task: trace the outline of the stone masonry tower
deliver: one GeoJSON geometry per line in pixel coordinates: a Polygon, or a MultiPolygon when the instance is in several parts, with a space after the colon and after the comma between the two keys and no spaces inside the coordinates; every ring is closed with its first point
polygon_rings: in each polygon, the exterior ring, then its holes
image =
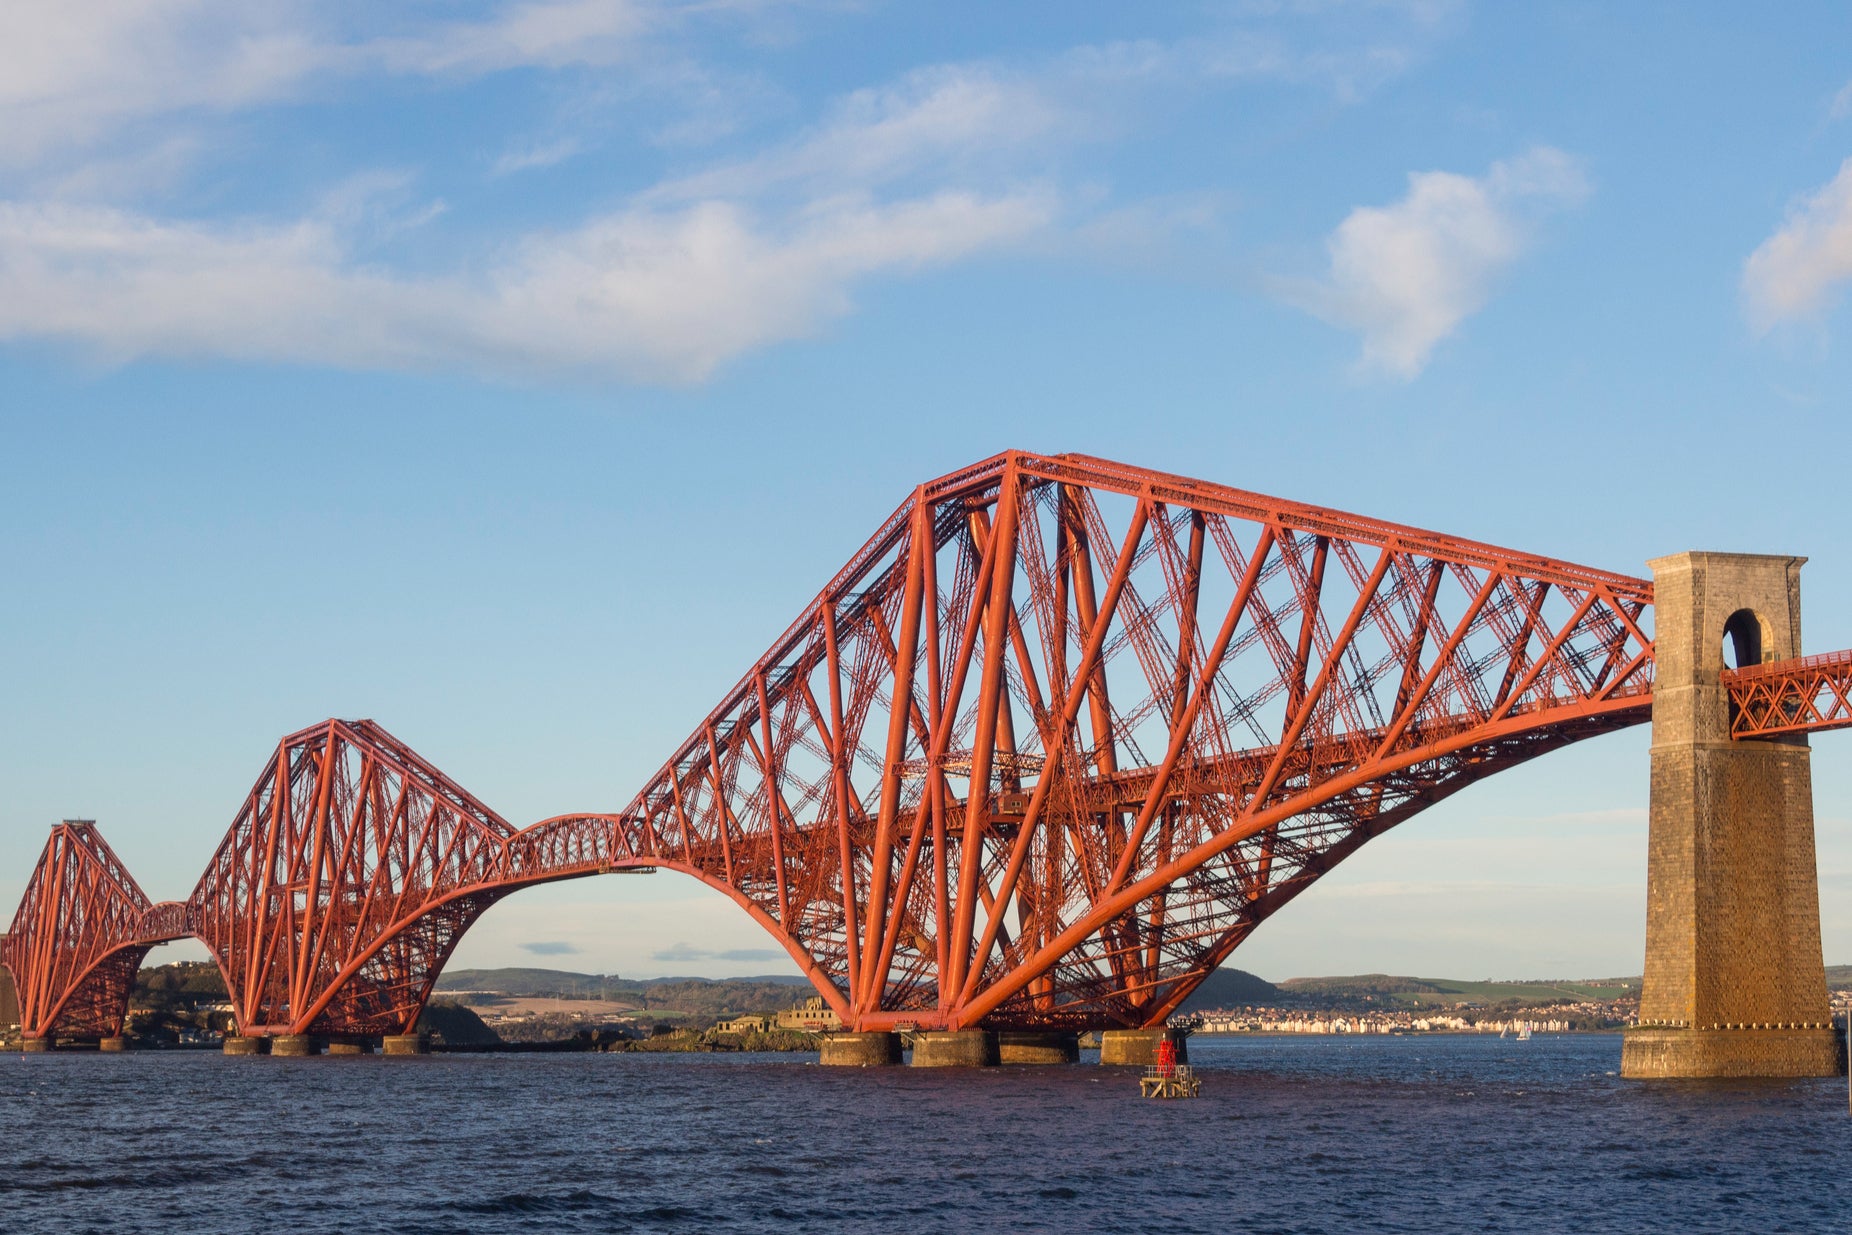
{"type": "Polygon", "coordinates": [[[1727,644],[1738,666],[1800,655],[1800,558],[1724,553],[1686,553],[1653,560],[1656,664],[1652,728],[1646,959],[1639,1028],[1627,1032],[1621,1074],[1632,1077],[1831,1076],[1837,1067],[1821,949],[1809,751],[1804,735],[1745,741],[1731,740],[1728,697],[1720,681],[1727,644]]]}

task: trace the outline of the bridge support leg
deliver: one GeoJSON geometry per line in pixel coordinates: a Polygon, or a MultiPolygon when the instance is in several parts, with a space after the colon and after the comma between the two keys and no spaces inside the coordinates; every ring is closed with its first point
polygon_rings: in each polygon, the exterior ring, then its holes
{"type": "Polygon", "coordinates": [[[54,1046],[53,1040],[45,1037],[37,1038],[24,1038],[21,1043],[21,1051],[25,1053],[42,1053],[51,1051],[54,1046]]]}
{"type": "Polygon", "coordinates": [[[1188,1060],[1186,1037],[1179,1031],[1167,1029],[1143,1029],[1139,1030],[1107,1030],[1102,1033],[1100,1064],[1111,1066],[1152,1066],[1157,1064],[1159,1043],[1167,1039],[1175,1046],[1175,1062],[1184,1063],[1188,1060]]]}
{"type": "Polygon", "coordinates": [[[978,1029],[952,1031],[925,1031],[915,1034],[911,1062],[913,1067],[976,1067],[996,1065],[999,1061],[998,1040],[994,1032],[978,1029]]]}
{"type": "Polygon", "coordinates": [[[820,1063],[827,1066],[843,1066],[858,1067],[899,1065],[902,1061],[902,1046],[900,1034],[892,1032],[842,1032],[824,1035],[820,1045],[820,1063]]]}
{"type": "Polygon", "coordinates": [[[248,1056],[268,1053],[269,1040],[261,1036],[247,1036],[229,1033],[223,1038],[222,1051],[227,1056],[248,1056]]]}
{"type": "Polygon", "coordinates": [[[118,1053],[126,1051],[128,1047],[126,1038],[122,1036],[110,1036],[101,1038],[98,1042],[98,1050],[103,1053],[118,1053]]]}
{"type": "Polygon", "coordinates": [[[320,1044],[311,1035],[278,1035],[271,1042],[271,1055],[281,1057],[308,1057],[320,1054],[320,1044]]]}
{"type": "Polygon", "coordinates": [[[330,1040],[327,1045],[327,1054],[332,1055],[353,1056],[370,1054],[372,1049],[370,1043],[360,1040],[330,1040]]]}
{"type": "Polygon", "coordinates": [[[1621,1074],[1628,1077],[1831,1076],[1837,1067],[1823,968],[1808,745],[1802,735],[1766,740],[1731,740],[1728,695],[1720,680],[1727,641],[1739,666],[1800,654],[1799,569],[1804,559],[1741,554],[1687,553],[1653,561],[1656,665],[1652,730],[1646,959],[1639,1027],[1626,1033],[1621,1074]]]}
{"type": "Polygon", "coordinates": [[[999,1062],[1003,1064],[1064,1064],[1077,1062],[1079,1058],[1078,1034],[1070,1032],[1027,1032],[1003,1031],[998,1034],[999,1062]]]}
{"type": "Polygon", "coordinates": [[[413,1033],[401,1035],[386,1035],[381,1042],[384,1055],[421,1055],[429,1053],[428,1039],[423,1034],[413,1033]]]}

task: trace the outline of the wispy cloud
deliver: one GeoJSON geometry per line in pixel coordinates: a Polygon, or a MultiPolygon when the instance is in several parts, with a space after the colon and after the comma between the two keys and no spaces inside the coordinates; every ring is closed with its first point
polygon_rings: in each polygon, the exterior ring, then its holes
{"type": "Polygon", "coordinates": [[[1328,238],[1329,274],[1317,283],[1281,283],[1281,295],[1326,321],[1360,333],[1364,367],[1407,380],[1420,374],[1436,346],[1487,303],[1500,276],[1527,249],[1531,217],[1541,209],[1580,202],[1589,191],[1578,162],[1559,150],[1539,147],[1517,158],[1495,163],[1482,178],[1438,171],[1410,173],[1408,194],[1386,207],[1356,207],[1328,238]]]}
{"type": "MultiPolygon", "coordinates": [[[[1425,6],[1288,4],[1278,30],[1237,25],[1197,37],[1070,48],[1009,60],[930,65],[834,98],[792,133],[702,165],[681,145],[728,131],[738,120],[726,97],[738,81],[661,51],[677,32],[703,22],[754,23],[776,4],[642,0],[487,0],[439,22],[424,11],[312,6],[304,0],[110,0],[81,5],[25,0],[0,10],[0,177],[33,189],[0,204],[0,339],[61,340],[109,363],[156,355],[658,382],[699,382],[743,352],[814,333],[850,310],[862,283],[1064,236],[1074,245],[1159,251],[1164,233],[1212,227],[1212,197],[1183,195],[1162,203],[1116,200],[1095,182],[1079,188],[1064,155],[1123,135],[1140,106],[1157,97],[1254,80],[1295,83],[1351,100],[1407,68],[1436,18],[1425,6]],[[439,233],[427,233],[417,270],[394,266],[382,238],[414,232],[446,206],[383,215],[367,204],[365,174],[314,207],[260,218],[166,217],[136,201],[135,187],[180,179],[213,118],[313,97],[330,84],[375,74],[453,82],[521,69],[594,69],[581,77],[621,96],[650,82],[694,108],[682,123],[646,122],[680,165],[641,188],[516,236],[469,224],[474,247],[442,261],[439,233]]],[[[560,164],[606,143],[562,114],[539,135],[509,142],[473,169],[497,177],[560,164]]],[[[1383,314],[1363,302],[1377,294],[1362,238],[1334,251],[1332,316],[1383,314]]]]}
{"type": "Polygon", "coordinates": [[[1852,278],[1852,159],[1846,160],[1831,181],[1793,206],[1782,225],[1749,256],[1743,268],[1742,289],[1746,314],[1756,330],[1765,332],[1780,324],[1817,315],[1831,305],[1839,288],[1852,278]]]}
{"type": "Polygon", "coordinates": [[[492,167],[492,174],[502,176],[525,170],[554,166],[578,155],[584,148],[579,138],[568,137],[539,144],[530,144],[506,152],[497,159],[492,167]]]}
{"type": "Polygon", "coordinates": [[[58,0],[18,0],[0,7],[0,161],[16,162],[98,141],[125,124],[194,112],[224,112],[294,98],[317,78],[374,74],[470,77],[521,67],[611,66],[631,57],[654,28],[674,20],[674,10],[640,0],[535,0],[493,8],[477,19],[428,24],[392,34],[345,27],[302,0],[92,0],[77,5],[58,0]]]}
{"type": "Polygon", "coordinates": [[[577,954],[581,951],[576,945],[562,941],[539,941],[522,943],[517,945],[524,951],[541,956],[556,956],[577,954]]]}
{"type": "Polygon", "coordinates": [[[945,173],[1043,136],[1061,122],[1065,115],[1043,88],[983,66],[951,65],[912,72],[890,86],[855,91],[833,105],[824,121],[799,139],[749,158],[667,181],[649,194],[659,200],[754,196],[780,189],[834,192],[850,185],[870,189],[928,169],[945,173]]]}
{"type": "Polygon", "coordinates": [[[948,192],[887,204],[848,199],[815,204],[788,218],[766,222],[739,205],[710,201],[672,210],[631,210],[597,218],[572,231],[529,235],[487,276],[420,277],[383,271],[355,259],[349,232],[323,217],[277,226],[165,222],[124,212],[57,205],[0,205],[0,339],[39,338],[76,342],[111,363],[146,355],[210,356],[382,369],[457,368],[507,377],[560,372],[658,382],[695,382],[746,349],[805,335],[850,308],[853,285],[867,276],[948,262],[1021,236],[1045,224],[1052,206],[1031,195],[991,198],[948,192]]]}
{"type": "Polygon", "coordinates": [[[389,71],[423,74],[481,74],[519,67],[561,68],[570,65],[604,66],[619,63],[631,57],[639,40],[657,18],[660,6],[629,0],[536,0],[504,7],[484,21],[446,23],[411,36],[379,38],[353,45],[334,54],[336,61],[358,65],[376,64],[389,71]]]}

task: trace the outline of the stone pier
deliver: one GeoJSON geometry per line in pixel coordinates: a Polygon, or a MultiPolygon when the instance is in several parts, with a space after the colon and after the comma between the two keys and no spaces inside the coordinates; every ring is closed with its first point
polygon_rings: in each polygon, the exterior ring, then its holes
{"type": "Polygon", "coordinates": [[[894,1066],[902,1063],[902,1043],[900,1034],[892,1032],[839,1032],[825,1035],[820,1043],[820,1063],[827,1066],[867,1067],[872,1066],[894,1066]]]}
{"type": "Polygon", "coordinates": [[[54,1046],[53,1039],[41,1037],[39,1038],[23,1038],[20,1045],[21,1051],[25,1053],[42,1053],[51,1051],[54,1046]]]}
{"type": "Polygon", "coordinates": [[[1168,1039],[1175,1045],[1175,1062],[1182,1063],[1188,1060],[1186,1036],[1179,1031],[1166,1029],[1121,1030],[1104,1030],[1102,1037],[1100,1064],[1110,1066],[1151,1066],[1157,1063],[1158,1046],[1161,1041],[1168,1039]]]}
{"type": "Polygon", "coordinates": [[[429,1052],[429,1041],[423,1034],[413,1033],[411,1034],[385,1036],[382,1041],[383,1054],[388,1055],[423,1055],[429,1052]]]}
{"type": "Polygon", "coordinates": [[[1787,1077],[1833,1075],[1837,1066],[1822,959],[1808,744],[1803,734],[1750,742],[1731,740],[1728,695],[1721,682],[1726,643],[1737,666],[1796,657],[1801,649],[1799,574],[1802,558],[1722,553],[1685,553],[1653,561],[1656,670],[1652,722],[1646,957],[1639,1026],[1624,1037],[1623,1077],[1787,1077]]]}
{"type": "Polygon", "coordinates": [[[272,1039],[270,1053],[277,1057],[309,1057],[320,1054],[320,1045],[315,1038],[309,1035],[279,1035],[272,1039]]]}
{"type": "Polygon", "coordinates": [[[268,1053],[269,1040],[261,1036],[247,1036],[229,1033],[223,1038],[222,1047],[223,1054],[230,1056],[252,1056],[268,1053]]]}
{"type": "Polygon", "coordinates": [[[979,1067],[996,1065],[999,1061],[998,1039],[994,1032],[980,1029],[953,1031],[923,1031],[913,1035],[912,1067],[979,1067]]]}
{"type": "Polygon", "coordinates": [[[102,1037],[98,1042],[98,1051],[104,1053],[118,1053],[125,1052],[128,1048],[127,1038],[120,1036],[102,1037]]]}
{"type": "Polygon", "coordinates": [[[999,1063],[1042,1065],[1077,1063],[1079,1056],[1078,1034],[1071,1032],[1043,1032],[1001,1031],[997,1034],[999,1063]]]}

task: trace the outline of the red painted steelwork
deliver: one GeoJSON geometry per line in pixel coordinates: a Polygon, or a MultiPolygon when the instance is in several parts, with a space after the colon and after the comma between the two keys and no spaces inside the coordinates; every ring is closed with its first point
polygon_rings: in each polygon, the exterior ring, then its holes
{"type": "Polygon", "coordinates": [[[188,903],[178,929],[204,938],[224,970],[244,1032],[382,1033],[407,1029],[461,932],[498,897],[532,883],[639,865],[676,868],[728,893],[780,941],[852,1029],[1158,1025],[1259,923],[1367,840],[1476,780],[1565,744],[1649,719],[1653,660],[1643,622],[1653,594],[1647,581],[1097,459],[1006,453],[918,488],[623,810],[514,828],[370,722],[327,722],[284,740],[188,903]]]}
{"type": "Polygon", "coordinates": [[[1722,679],[1730,698],[1731,738],[1748,739],[1852,727],[1852,650],[1848,650],[1760,664],[1723,672],[1722,679]]]}
{"type": "Polygon", "coordinates": [[[1157,1024],[1263,919],[1366,840],[1470,782],[1559,745],[1648,719],[1653,649],[1640,624],[1652,594],[1646,581],[1095,459],[1007,454],[920,487],[715,710],[621,816],[611,850],[672,855],[750,901],[822,978],[818,987],[852,1028],[1157,1024]]]}
{"type": "Polygon", "coordinates": [[[185,933],[180,905],[151,903],[89,820],[67,820],[54,827],[28,884],[8,934],[0,939],[0,959],[14,976],[23,1036],[35,1038],[101,1038],[120,1033],[134,976],[147,952],[156,944],[185,933]]]}
{"type": "Polygon", "coordinates": [[[409,1031],[441,967],[465,929],[493,902],[516,886],[500,880],[505,841],[516,829],[371,721],[330,721],[284,738],[188,901],[193,932],[204,940],[224,973],[241,1033],[399,1034],[409,1031]]]}

